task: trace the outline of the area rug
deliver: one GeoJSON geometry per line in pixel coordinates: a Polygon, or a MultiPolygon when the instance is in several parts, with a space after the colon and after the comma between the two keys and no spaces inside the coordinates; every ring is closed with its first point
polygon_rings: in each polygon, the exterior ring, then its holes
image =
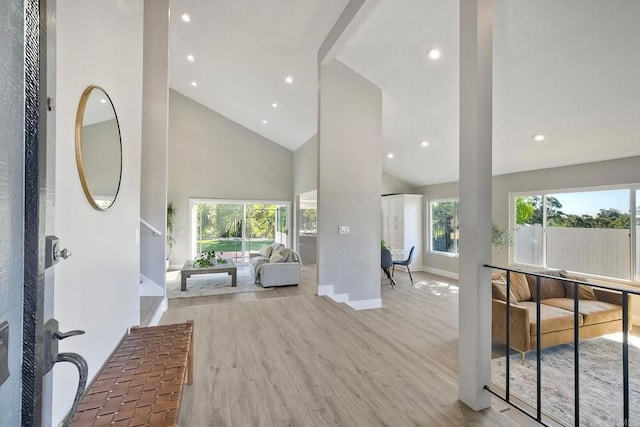
{"type": "MultiPolygon", "coordinates": [[[[580,392],[580,426],[623,426],[623,382],[621,333],[608,336],[586,340],[579,342],[580,392]]],[[[542,384],[542,412],[564,425],[576,425],[574,419],[574,346],[567,344],[542,350],[541,366],[542,384]]],[[[518,352],[510,356],[510,391],[512,396],[535,408],[536,400],[536,352],[527,353],[525,367],[521,363],[521,357],[518,352]]],[[[640,343],[635,342],[638,338],[630,336],[629,355],[629,378],[630,426],[640,426],[640,343]]],[[[505,370],[505,356],[492,360],[492,385],[504,389],[506,375],[505,370]]]]}
{"type": "Polygon", "coordinates": [[[258,284],[254,284],[254,278],[248,266],[238,266],[237,271],[237,287],[231,287],[231,276],[226,273],[221,273],[194,275],[187,279],[187,291],[180,291],[180,270],[175,270],[167,272],[167,298],[170,299],[196,297],[251,292],[256,292],[270,290],[275,288],[264,288],[258,284]]]}

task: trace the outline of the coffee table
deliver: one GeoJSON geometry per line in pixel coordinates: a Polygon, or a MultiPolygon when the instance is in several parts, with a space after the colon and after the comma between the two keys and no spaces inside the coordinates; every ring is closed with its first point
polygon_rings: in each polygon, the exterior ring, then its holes
{"type": "Polygon", "coordinates": [[[193,275],[201,274],[224,273],[231,275],[232,281],[232,287],[237,287],[237,267],[232,258],[226,258],[227,263],[219,263],[204,267],[200,267],[195,264],[194,261],[187,261],[184,265],[181,271],[181,291],[187,291],[187,278],[193,275]]]}

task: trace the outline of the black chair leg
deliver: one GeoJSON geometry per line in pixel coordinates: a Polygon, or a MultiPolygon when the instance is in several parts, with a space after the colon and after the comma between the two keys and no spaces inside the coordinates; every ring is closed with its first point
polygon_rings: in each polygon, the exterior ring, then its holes
{"type": "Polygon", "coordinates": [[[395,272],[395,264],[393,264],[392,269],[392,277],[394,276],[395,272]]]}
{"type": "Polygon", "coordinates": [[[410,277],[412,285],[413,286],[414,282],[413,284],[413,280],[412,275],[408,264],[406,267],[410,277]]]}
{"type": "Polygon", "coordinates": [[[389,272],[389,268],[383,268],[383,270],[388,279],[389,279],[393,289],[394,285],[395,287],[395,281],[392,276],[390,270],[389,272]]]}

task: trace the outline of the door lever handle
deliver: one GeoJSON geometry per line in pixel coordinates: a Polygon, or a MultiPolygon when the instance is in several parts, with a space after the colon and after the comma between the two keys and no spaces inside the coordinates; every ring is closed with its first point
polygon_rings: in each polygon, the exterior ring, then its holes
{"type": "Polygon", "coordinates": [[[53,338],[55,338],[59,340],[65,339],[69,337],[85,334],[85,331],[81,330],[71,330],[73,331],[63,332],[57,331],[53,333],[53,338]]]}

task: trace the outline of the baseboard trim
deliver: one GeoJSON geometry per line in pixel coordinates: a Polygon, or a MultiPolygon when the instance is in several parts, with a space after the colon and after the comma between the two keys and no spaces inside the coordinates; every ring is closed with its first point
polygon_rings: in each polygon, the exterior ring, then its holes
{"type": "Polygon", "coordinates": [[[317,295],[322,296],[326,296],[338,303],[345,303],[351,307],[356,310],[361,310],[378,308],[382,308],[382,302],[381,298],[365,300],[351,301],[349,299],[349,294],[347,293],[334,294],[334,285],[318,285],[317,295]]]}
{"type": "Polygon", "coordinates": [[[317,295],[322,296],[326,296],[339,303],[344,303],[348,301],[348,293],[334,294],[334,285],[319,285],[317,295]]]}
{"type": "Polygon", "coordinates": [[[353,301],[347,301],[346,304],[356,310],[362,310],[380,308],[382,307],[382,301],[380,297],[376,299],[363,300],[353,301]]]}
{"type": "Polygon", "coordinates": [[[457,273],[452,272],[444,270],[434,268],[430,267],[423,267],[422,271],[436,275],[457,280],[459,279],[459,274],[457,273]]]}
{"type": "Polygon", "coordinates": [[[149,326],[154,326],[158,325],[161,318],[163,314],[168,308],[168,300],[166,296],[164,296],[162,301],[158,308],[152,317],[150,321],[149,326]]]}
{"type": "Polygon", "coordinates": [[[329,295],[333,294],[334,285],[318,285],[318,288],[317,295],[322,296],[329,295]]]}

